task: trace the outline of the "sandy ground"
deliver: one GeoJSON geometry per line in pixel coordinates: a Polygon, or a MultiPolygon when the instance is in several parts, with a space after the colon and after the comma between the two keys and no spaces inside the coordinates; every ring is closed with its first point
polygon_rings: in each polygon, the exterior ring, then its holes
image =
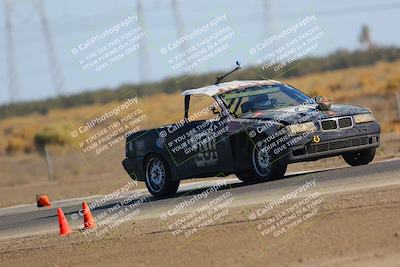
{"type": "MultiPolygon", "coordinates": [[[[101,161],[93,165],[87,165],[76,150],[68,151],[61,151],[53,150],[53,157],[56,180],[48,182],[45,160],[36,154],[0,157],[0,207],[5,207],[13,205],[34,203],[36,200],[36,194],[47,194],[51,200],[56,200],[79,197],[85,197],[95,195],[104,195],[112,192],[126,185],[131,179],[125,172],[122,167],[121,163],[124,154],[123,149],[119,149],[101,161]]],[[[375,161],[379,160],[400,157],[400,135],[394,133],[392,134],[383,134],[381,140],[381,145],[377,151],[375,161]]],[[[335,157],[314,162],[304,163],[300,163],[289,165],[288,172],[313,170],[323,168],[330,168],[347,166],[341,157],[335,157]]],[[[144,183],[139,183],[136,189],[145,188],[144,183]]],[[[196,181],[195,179],[182,181],[185,182],[191,182],[196,181]]]]}
{"type": "Polygon", "coordinates": [[[263,235],[259,227],[274,215],[292,206],[300,200],[292,200],[280,206],[273,211],[251,220],[248,216],[261,208],[266,204],[251,207],[231,208],[227,207],[228,213],[213,223],[186,237],[182,234],[174,234],[167,226],[177,218],[172,217],[165,221],[154,219],[142,221],[127,221],[105,234],[97,237],[93,233],[87,236],[82,232],[76,232],[66,238],[55,235],[49,235],[0,241],[0,266],[65,266],[94,264],[98,266],[285,266],[400,266],[400,186],[390,186],[358,191],[323,195],[323,200],[318,207],[315,215],[279,235],[271,234],[263,235]]]}

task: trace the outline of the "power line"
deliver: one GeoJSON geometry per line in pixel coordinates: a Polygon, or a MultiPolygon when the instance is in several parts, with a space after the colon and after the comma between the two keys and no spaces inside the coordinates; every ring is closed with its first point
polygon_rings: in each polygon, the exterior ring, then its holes
{"type": "MultiPolygon", "coordinates": [[[[313,10],[314,13],[321,15],[337,15],[357,13],[361,13],[371,11],[380,11],[391,10],[400,8],[400,2],[383,3],[368,5],[363,5],[348,7],[342,7],[330,10],[313,10]]],[[[94,15],[83,17],[79,17],[78,19],[60,20],[52,19],[54,20],[48,20],[49,23],[56,24],[60,24],[70,25],[75,22],[80,24],[80,21],[85,21],[89,20],[92,21],[97,18],[100,18],[103,22],[105,18],[120,18],[119,15],[110,16],[109,13],[103,13],[106,15],[94,15]]],[[[242,24],[260,20],[260,18],[255,17],[253,11],[250,15],[245,17],[241,16],[236,22],[242,24]]],[[[288,14],[281,14],[281,16],[274,18],[277,20],[285,20],[298,17],[304,15],[304,13],[290,13],[288,14]]],[[[165,26],[164,22],[154,20],[150,26],[161,27],[165,26]]],[[[196,10],[196,14],[200,14],[202,10],[196,10]]],[[[122,10],[126,11],[126,7],[125,9],[113,9],[116,11],[122,10]]],[[[77,29],[73,29],[74,34],[77,29]]],[[[0,27],[0,30],[5,28],[4,27],[0,27]]],[[[208,13],[208,11],[204,11],[204,13],[208,13]]]]}
{"type": "MultiPolygon", "coordinates": [[[[18,71],[15,50],[20,43],[15,44],[15,18],[19,16],[11,16],[12,11],[15,13],[13,0],[4,0],[5,8],[5,18],[6,48],[7,54],[10,101],[14,101],[18,97],[19,88],[18,71]]],[[[42,7],[42,12],[41,19],[43,31],[46,39],[46,44],[48,48],[48,55],[51,63],[52,79],[58,93],[62,93],[63,83],[62,74],[57,56],[56,50],[53,44],[53,36],[49,26],[49,21],[57,22],[54,20],[49,20],[44,10],[42,1],[37,0],[42,7]],[[57,83],[62,84],[62,86],[58,86],[57,83]]],[[[400,8],[400,3],[380,3],[370,5],[347,7],[342,7],[329,10],[313,10],[312,12],[319,15],[334,16],[338,16],[348,14],[379,11],[400,8]]],[[[150,48],[143,37],[140,42],[139,57],[139,71],[141,80],[148,78],[149,65],[148,50],[150,48]]],[[[178,4],[177,0],[171,0],[174,14],[177,33],[179,34],[184,32],[184,25],[181,14],[179,12],[182,8],[178,9],[178,4]]],[[[240,19],[233,17],[231,23],[234,24],[254,24],[255,20],[258,24],[261,18],[258,17],[245,15],[240,17],[240,19]]],[[[143,4],[142,0],[137,0],[138,17],[140,25],[144,27],[143,4]]],[[[275,16],[274,19],[279,20],[285,20],[293,17],[297,17],[301,14],[295,13],[279,16],[275,16]]],[[[159,27],[168,27],[160,21],[152,22],[151,26],[159,27]]],[[[261,0],[263,1],[271,3],[272,0],[261,0]]],[[[86,30],[78,28],[80,33],[86,30]]],[[[22,42],[30,45],[33,42],[22,42]]],[[[88,16],[91,19],[97,16],[88,16]]],[[[65,30],[60,33],[64,34],[65,30]]],[[[79,32],[75,30],[73,32],[79,32]]]]}
{"type": "MultiPolygon", "coordinates": [[[[356,13],[371,12],[389,10],[397,9],[400,8],[400,3],[391,3],[387,4],[380,4],[371,6],[355,7],[349,8],[351,9],[346,8],[331,10],[312,10],[312,12],[318,15],[337,16],[356,13]]],[[[239,20],[231,20],[231,24],[252,24],[256,21],[260,21],[261,18],[256,17],[253,15],[249,16],[241,16],[239,20]]],[[[289,14],[284,14],[278,17],[278,16],[274,17],[274,21],[287,20],[293,18],[297,18],[305,14],[294,13],[289,14]]],[[[78,30],[74,29],[70,31],[63,30],[63,36],[71,33],[77,33],[88,32],[91,31],[81,28],[78,30]]],[[[168,27],[164,24],[158,24],[152,23],[151,26],[159,28],[164,27],[168,27]]],[[[28,44],[35,42],[30,39],[29,42],[21,42],[28,44]]],[[[97,16],[89,16],[88,20],[89,19],[97,16]]],[[[0,31],[2,28],[0,26],[0,31]]]]}
{"type": "Polygon", "coordinates": [[[19,91],[19,85],[17,68],[15,54],[15,48],[14,50],[15,44],[14,33],[11,15],[14,7],[14,2],[11,0],[4,0],[5,23],[6,31],[6,49],[7,53],[8,73],[8,77],[9,85],[8,83],[10,100],[11,103],[17,100],[19,91]]]}

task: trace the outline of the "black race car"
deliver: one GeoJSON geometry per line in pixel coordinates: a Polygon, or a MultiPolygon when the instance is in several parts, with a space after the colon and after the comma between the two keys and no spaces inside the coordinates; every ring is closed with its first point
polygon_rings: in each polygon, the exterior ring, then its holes
{"type": "Polygon", "coordinates": [[[329,98],[312,98],[291,86],[274,80],[258,80],[256,81],[232,81],[184,91],[184,118],[177,123],[150,130],[133,133],[127,137],[126,148],[126,157],[123,161],[124,168],[133,179],[144,181],[150,193],[156,196],[167,196],[175,193],[182,179],[234,174],[244,182],[256,182],[272,180],[283,176],[289,163],[317,160],[323,158],[341,155],[347,163],[353,166],[367,164],[372,161],[379,143],[380,127],[368,109],[346,105],[331,105],[329,98]],[[196,106],[192,112],[193,100],[200,96],[207,97],[213,100],[211,104],[204,106],[196,106]]]}

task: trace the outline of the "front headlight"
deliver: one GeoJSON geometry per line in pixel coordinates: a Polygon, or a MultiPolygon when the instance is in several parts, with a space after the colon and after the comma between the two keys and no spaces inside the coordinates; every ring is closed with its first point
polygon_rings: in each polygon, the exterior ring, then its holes
{"type": "Polygon", "coordinates": [[[374,116],[370,113],[365,113],[367,114],[358,114],[354,116],[354,122],[358,124],[361,123],[363,123],[375,121],[375,120],[374,116]]]}
{"type": "Polygon", "coordinates": [[[290,125],[286,127],[288,134],[292,135],[301,133],[306,132],[313,132],[317,130],[317,129],[313,122],[308,122],[306,123],[290,125]]]}

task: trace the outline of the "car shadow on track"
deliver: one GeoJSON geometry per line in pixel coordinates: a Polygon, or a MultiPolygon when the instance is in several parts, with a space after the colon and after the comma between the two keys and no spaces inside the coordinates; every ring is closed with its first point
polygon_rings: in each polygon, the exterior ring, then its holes
{"type": "MultiPolygon", "coordinates": [[[[138,201],[142,201],[142,203],[156,203],[159,201],[177,201],[178,198],[189,196],[197,195],[202,193],[214,185],[205,185],[199,188],[183,190],[179,191],[171,196],[165,197],[161,197],[147,196],[143,198],[137,198],[130,201],[121,203],[121,200],[117,201],[110,202],[105,205],[100,206],[93,209],[97,211],[111,208],[112,207],[119,203],[122,206],[128,206],[138,201]]],[[[329,171],[330,170],[319,170],[317,171],[312,171],[304,173],[298,174],[293,174],[287,175],[281,178],[270,181],[261,182],[255,183],[246,183],[239,180],[233,182],[219,187],[214,191],[220,191],[232,189],[252,186],[256,186],[262,184],[267,184],[276,181],[281,180],[285,180],[291,178],[300,177],[305,175],[321,173],[329,171]]],[[[222,179],[215,179],[215,183],[216,182],[222,179]]]]}

